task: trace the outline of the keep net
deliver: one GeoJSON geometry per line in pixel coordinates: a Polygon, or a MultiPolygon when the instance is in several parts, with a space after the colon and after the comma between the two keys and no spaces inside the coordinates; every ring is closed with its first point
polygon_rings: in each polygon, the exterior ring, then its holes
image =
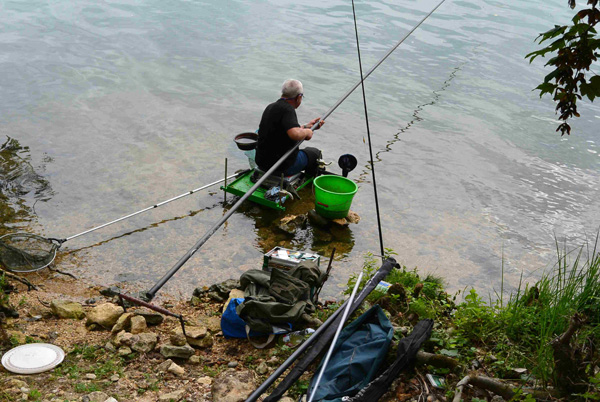
{"type": "Polygon", "coordinates": [[[62,242],[55,239],[48,239],[37,235],[26,233],[14,233],[5,235],[0,237],[0,264],[8,270],[18,272],[30,272],[39,270],[47,266],[53,262],[56,256],[56,253],[62,242]]]}

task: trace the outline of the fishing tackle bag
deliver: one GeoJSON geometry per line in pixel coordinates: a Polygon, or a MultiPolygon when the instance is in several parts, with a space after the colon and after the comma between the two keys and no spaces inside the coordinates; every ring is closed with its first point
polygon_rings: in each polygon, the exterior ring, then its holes
{"type": "MultiPolygon", "coordinates": [[[[338,338],[313,399],[315,401],[340,402],[342,397],[354,395],[374,379],[387,354],[394,332],[392,325],[379,305],[375,305],[350,324],[343,329],[338,338]]],[[[322,369],[323,359],[310,384],[309,390],[312,394],[318,376],[322,369]]]]}
{"type": "Polygon", "coordinates": [[[240,278],[241,287],[244,291],[244,301],[236,307],[237,315],[248,325],[251,330],[261,333],[273,333],[273,327],[289,323],[293,325],[301,320],[302,314],[307,313],[314,313],[315,309],[312,298],[315,288],[323,282],[324,276],[314,261],[303,261],[288,272],[282,269],[274,268],[270,272],[262,270],[248,270],[240,278]]]}

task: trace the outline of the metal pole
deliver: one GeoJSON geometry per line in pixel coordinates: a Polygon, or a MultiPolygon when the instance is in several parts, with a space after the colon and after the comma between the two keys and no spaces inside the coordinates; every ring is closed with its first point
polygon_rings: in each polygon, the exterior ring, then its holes
{"type": "Polygon", "coordinates": [[[220,183],[229,178],[233,178],[238,176],[246,172],[248,170],[235,174],[223,179],[216,181],[193,190],[191,190],[178,196],[172,198],[154,205],[112,221],[93,228],[61,240],[64,242],[83,235],[102,228],[126,219],[147,211],[161,206],[181,198],[192,194],[198,191],[205,189],[214,185],[220,183]]]}
{"type": "Polygon", "coordinates": [[[348,303],[347,307],[344,309],[344,313],[335,334],[328,352],[324,361],[320,372],[308,402],[312,402],[314,396],[321,380],[323,374],[325,370],[337,341],[340,333],[348,316],[349,311],[352,305],[354,298],[362,280],[363,274],[362,270],[356,282],[348,303]]]}
{"type": "MultiPolygon", "coordinates": [[[[224,182],[224,186],[227,187],[227,164],[228,160],[229,159],[225,158],[225,171],[224,175],[225,177],[224,182]]],[[[226,203],[226,196],[227,192],[225,190],[224,192],[224,203],[226,203]]]]}

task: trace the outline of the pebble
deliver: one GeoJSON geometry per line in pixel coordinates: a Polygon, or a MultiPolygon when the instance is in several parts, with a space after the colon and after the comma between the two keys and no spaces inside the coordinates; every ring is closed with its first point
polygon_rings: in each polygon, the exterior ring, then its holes
{"type": "Polygon", "coordinates": [[[234,368],[238,366],[238,362],[236,361],[232,361],[228,363],[228,367],[230,368],[234,368]]]}
{"type": "Polygon", "coordinates": [[[266,374],[268,371],[268,367],[266,363],[262,361],[256,369],[257,372],[262,375],[266,374]]]}
{"type": "Polygon", "coordinates": [[[204,385],[211,385],[212,383],[212,378],[208,376],[204,376],[197,379],[196,382],[197,382],[204,385]]]}
{"type": "Polygon", "coordinates": [[[91,380],[95,380],[97,378],[95,374],[91,373],[87,373],[85,376],[86,379],[91,380]]]}
{"type": "Polygon", "coordinates": [[[115,382],[117,382],[120,378],[120,376],[118,374],[114,374],[114,375],[110,377],[110,381],[115,382]]]}

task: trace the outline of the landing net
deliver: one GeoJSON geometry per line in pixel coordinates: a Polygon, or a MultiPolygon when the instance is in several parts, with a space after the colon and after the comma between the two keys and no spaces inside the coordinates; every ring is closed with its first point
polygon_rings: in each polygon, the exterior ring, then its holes
{"type": "Polygon", "coordinates": [[[0,237],[0,263],[5,269],[16,272],[30,272],[39,270],[47,266],[53,262],[56,256],[56,252],[62,243],[55,239],[48,239],[37,235],[26,233],[12,233],[0,237]]]}

